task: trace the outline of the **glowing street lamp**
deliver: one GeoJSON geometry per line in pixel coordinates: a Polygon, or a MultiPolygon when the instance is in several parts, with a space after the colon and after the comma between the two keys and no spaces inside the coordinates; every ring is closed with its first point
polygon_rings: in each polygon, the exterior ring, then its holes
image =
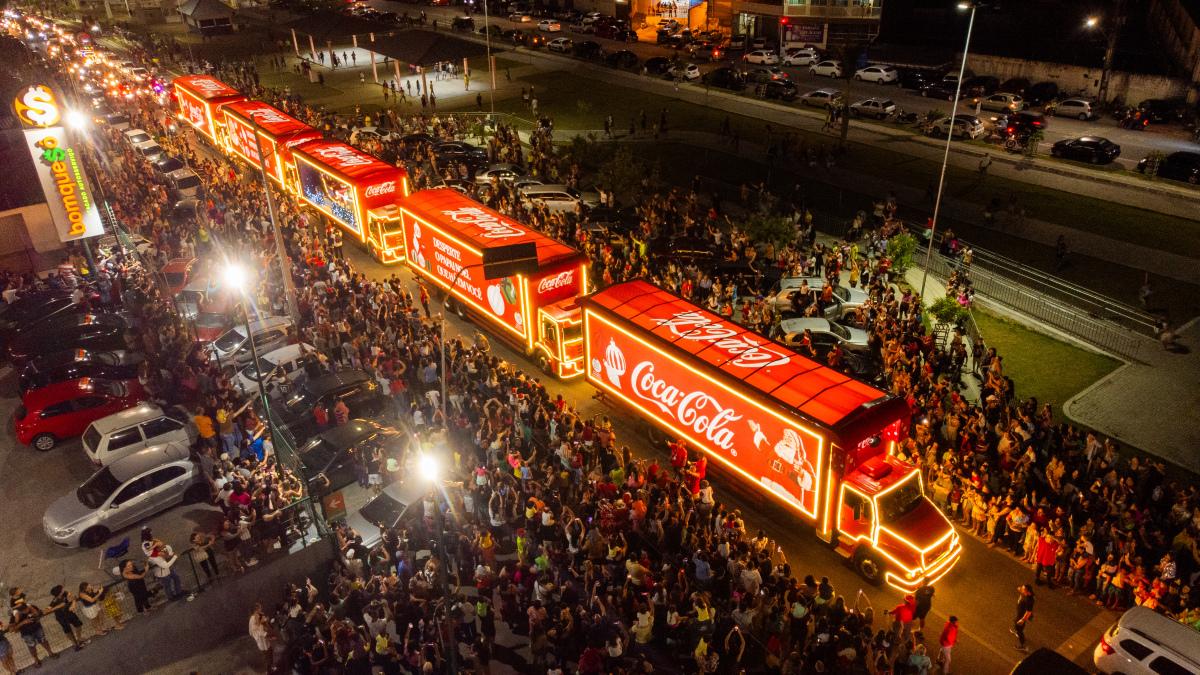
{"type": "Polygon", "coordinates": [[[78,131],[86,130],[90,125],[90,121],[87,115],[77,110],[72,109],[65,112],[64,119],[67,126],[72,129],[78,131]]]}
{"type": "Polygon", "coordinates": [[[417,473],[421,479],[433,485],[438,483],[440,476],[440,467],[437,458],[430,454],[422,452],[417,459],[417,473]]]}

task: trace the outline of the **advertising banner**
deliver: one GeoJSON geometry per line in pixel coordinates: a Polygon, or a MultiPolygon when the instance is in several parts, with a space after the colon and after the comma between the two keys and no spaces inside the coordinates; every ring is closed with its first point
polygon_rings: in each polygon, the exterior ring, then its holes
{"type": "Polygon", "coordinates": [[[64,127],[58,124],[62,118],[62,112],[55,94],[47,85],[33,85],[19,92],[13,103],[14,110],[23,127],[26,143],[60,240],[66,242],[104,234],[104,229],[97,204],[93,200],[77,148],[70,139],[64,127]]]}
{"type": "Polygon", "coordinates": [[[528,330],[521,277],[516,276],[493,280],[483,279],[482,252],[458,239],[453,234],[407,213],[402,219],[410,263],[423,275],[430,278],[444,288],[451,289],[456,297],[474,306],[495,322],[524,339],[528,330]]]}
{"type": "MultiPolygon", "coordinates": [[[[714,459],[764,487],[783,502],[815,520],[822,486],[817,471],[822,465],[823,435],[804,426],[799,419],[784,415],[760,402],[764,395],[750,387],[736,388],[704,372],[706,364],[691,357],[686,349],[660,344],[636,328],[585,303],[584,318],[586,378],[592,385],[619,398],[714,459]]],[[[762,358],[788,356],[768,354],[754,345],[738,344],[718,326],[699,326],[694,318],[665,314],[657,318],[663,326],[673,326],[684,339],[716,345],[727,340],[725,347],[734,357],[743,356],[750,367],[762,358]]]]}

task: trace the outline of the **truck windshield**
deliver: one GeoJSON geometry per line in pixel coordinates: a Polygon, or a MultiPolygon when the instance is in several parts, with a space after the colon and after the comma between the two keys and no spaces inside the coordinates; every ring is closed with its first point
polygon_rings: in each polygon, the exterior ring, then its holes
{"type": "Polygon", "coordinates": [[[881,522],[892,522],[911,512],[920,502],[922,498],[922,493],[917,473],[914,472],[898,486],[885,494],[877,498],[881,522]]]}

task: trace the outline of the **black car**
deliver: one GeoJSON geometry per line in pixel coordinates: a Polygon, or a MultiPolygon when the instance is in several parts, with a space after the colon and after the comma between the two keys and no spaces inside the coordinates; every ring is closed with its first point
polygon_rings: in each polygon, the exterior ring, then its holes
{"type": "Polygon", "coordinates": [[[1011,136],[1016,135],[1022,136],[1037,131],[1044,131],[1048,125],[1045,115],[1042,113],[1027,111],[1019,111],[1007,116],[1007,124],[1006,133],[1011,136]]]}
{"type": "Polygon", "coordinates": [[[474,28],[474,19],[466,16],[461,16],[453,18],[451,26],[453,30],[464,32],[471,32],[474,28]]]}
{"type": "MultiPolygon", "coordinates": [[[[1173,152],[1159,161],[1156,173],[1158,177],[1187,182],[1194,185],[1200,183],[1200,152],[1184,152],[1173,152]]],[[[1137,166],[1139,172],[1145,173],[1150,162],[1150,158],[1143,158],[1137,166]]]]}
{"type": "Polygon", "coordinates": [[[949,101],[953,101],[956,94],[956,85],[953,81],[939,80],[927,85],[920,89],[922,97],[936,98],[949,101]]]}
{"type": "Polygon", "coordinates": [[[798,95],[798,88],[793,82],[786,80],[772,80],[759,85],[759,89],[763,97],[769,99],[776,99],[790,102],[796,99],[798,95]]]}
{"type": "Polygon", "coordinates": [[[1052,145],[1051,156],[1096,164],[1107,164],[1115,160],[1120,154],[1120,146],[1103,137],[1085,136],[1077,138],[1060,140],[1052,145]]]}
{"type": "Polygon", "coordinates": [[[374,378],[363,370],[343,370],[312,378],[296,387],[289,396],[272,401],[272,410],[277,413],[283,425],[293,436],[296,441],[304,441],[319,431],[313,412],[318,405],[328,410],[328,419],[333,420],[333,408],[339,399],[346,403],[351,417],[373,419],[390,419],[395,417],[395,404],[374,378]]]}
{"type": "Polygon", "coordinates": [[[164,176],[179,169],[186,168],[185,164],[178,158],[170,155],[163,155],[152,163],[152,165],[156,172],[164,176]]]}
{"type": "Polygon", "coordinates": [[[367,419],[352,419],[346,423],[318,433],[296,450],[311,494],[323,495],[337,490],[353,482],[356,477],[356,454],[362,452],[372,452],[375,446],[383,446],[400,443],[400,431],[367,419]]]}
{"type": "Polygon", "coordinates": [[[1059,88],[1056,83],[1048,81],[1043,81],[1034,84],[1028,88],[1024,97],[1028,105],[1045,105],[1055,100],[1059,94],[1059,88]]]}
{"type": "Polygon", "coordinates": [[[897,86],[908,89],[921,90],[927,86],[941,80],[941,75],[937,71],[917,68],[900,68],[898,77],[896,81],[897,86]]]}
{"type": "Polygon", "coordinates": [[[83,313],[83,308],[73,301],[70,293],[63,291],[36,291],[19,298],[11,303],[0,303],[0,344],[5,344],[15,336],[34,329],[44,322],[56,316],[83,313]]]}
{"type": "Polygon", "coordinates": [[[638,37],[637,32],[627,28],[623,28],[618,30],[612,35],[612,39],[628,43],[638,43],[638,37]]]}
{"type": "Polygon", "coordinates": [[[24,366],[30,359],[66,349],[82,349],[100,351],[126,350],[129,346],[125,337],[128,327],[125,317],[114,314],[78,315],[78,320],[72,325],[58,325],[48,329],[36,329],[17,336],[8,344],[7,352],[9,359],[16,365],[24,366]]]}
{"type": "Polygon", "coordinates": [[[730,67],[723,67],[712,70],[703,77],[704,82],[712,86],[739,92],[747,87],[746,79],[742,73],[730,67]]]}
{"type": "Polygon", "coordinates": [[[433,144],[433,153],[439,160],[450,161],[466,161],[471,162],[486,161],[487,157],[486,151],[468,143],[459,141],[447,141],[433,144]]]}
{"type": "Polygon", "coordinates": [[[575,56],[581,58],[589,60],[600,60],[603,56],[604,52],[602,46],[597,42],[588,40],[579,43],[575,45],[574,52],[575,56]]]}
{"type": "Polygon", "coordinates": [[[509,29],[501,32],[500,37],[513,43],[514,44],[521,44],[524,38],[524,31],[513,29],[509,29]]]}
{"type": "Polygon", "coordinates": [[[605,61],[606,65],[615,68],[631,70],[636,68],[638,64],[638,56],[629,50],[621,50],[605,56],[605,61]]]}
{"type": "Polygon", "coordinates": [[[622,236],[631,232],[640,225],[642,218],[635,206],[618,207],[598,206],[589,210],[586,222],[588,228],[598,233],[606,232],[611,235],[618,235],[622,236]]]}
{"type": "Polygon", "coordinates": [[[664,46],[674,49],[681,49],[689,45],[693,42],[690,32],[682,32],[667,37],[661,44],[664,46]]]}
{"type": "Polygon", "coordinates": [[[479,28],[477,32],[482,35],[493,37],[494,38],[503,37],[505,30],[501,27],[497,25],[486,25],[479,28]]]}
{"type": "Polygon", "coordinates": [[[968,96],[977,97],[990,95],[994,93],[998,90],[1000,83],[999,79],[993,76],[978,76],[967,79],[964,83],[962,91],[964,96],[968,96]]]}
{"type": "Polygon", "coordinates": [[[36,369],[27,364],[19,379],[19,390],[22,395],[27,391],[44,387],[54,383],[86,377],[95,377],[113,380],[126,380],[138,377],[140,365],[110,365],[93,361],[71,361],[52,368],[36,369]]]}
{"type": "Polygon", "coordinates": [[[672,60],[661,56],[647,58],[642,66],[649,75],[664,75],[672,66],[672,60]]]}
{"type": "Polygon", "coordinates": [[[1138,110],[1142,112],[1143,116],[1154,123],[1161,123],[1180,122],[1184,120],[1186,108],[1184,101],[1180,99],[1148,99],[1138,103],[1138,110]]]}
{"type": "Polygon", "coordinates": [[[1000,92],[1015,94],[1024,97],[1027,91],[1030,87],[1030,83],[1028,79],[1022,78],[1012,78],[1003,82],[999,88],[1000,92]]]}

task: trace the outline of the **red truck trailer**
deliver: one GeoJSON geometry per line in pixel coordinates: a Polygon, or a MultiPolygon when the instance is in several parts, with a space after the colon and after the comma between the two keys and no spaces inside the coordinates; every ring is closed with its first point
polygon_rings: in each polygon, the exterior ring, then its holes
{"type": "Polygon", "coordinates": [[[296,171],[291,149],[296,146],[322,138],[322,133],[316,129],[267,104],[252,99],[224,104],[221,108],[224,124],[224,145],[231,152],[256,168],[260,167],[259,150],[261,146],[262,157],[261,164],[267,175],[279,185],[294,192],[297,188],[296,171]]]}
{"type": "Polygon", "coordinates": [[[780,502],[813,526],[818,536],[836,547],[866,579],[909,591],[944,576],[961,556],[961,545],[951,522],[924,496],[921,472],[894,456],[895,445],[907,428],[909,412],[905,401],[791,352],[788,348],[711,313],[649,283],[641,280],[619,284],[579,300],[582,308],[588,382],[641,414],[647,421],[706,453],[718,468],[780,502]]]}
{"type": "MultiPolygon", "coordinates": [[[[361,242],[375,251],[380,247],[402,250],[403,240],[383,241],[380,232],[394,230],[399,215],[395,204],[408,194],[407,172],[402,169],[382,161],[347,144],[335,141],[315,140],[292,147],[292,156],[295,161],[300,199],[326,215],[361,242]]],[[[383,260],[390,263],[402,259],[402,253],[394,260],[383,260]]]]}
{"type": "Polygon", "coordinates": [[[544,371],[564,379],[582,376],[583,349],[577,298],[586,291],[588,266],[586,256],[572,248],[485,207],[452,188],[436,188],[417,192],[398,203],[408,264],[419,274],[451,294],[458,311],[470,314],[499,329],[498,334],[528,354],[535,356],[544,371]],[[519,274],[499,279],[485,280],[482,265],[483,249],[532,242],[536,247],[539,271],[530,275],[519,274]]]}
{"type": "Polygon", "coordinates": [[[220,144],[223,122],[218,110],[221,105],[246,99],[242,93],[217,79],[206,74],[180,76],[173,80],[173,89],[179,105],[181,119],[189,124],[215,144],[220,144]]]}

